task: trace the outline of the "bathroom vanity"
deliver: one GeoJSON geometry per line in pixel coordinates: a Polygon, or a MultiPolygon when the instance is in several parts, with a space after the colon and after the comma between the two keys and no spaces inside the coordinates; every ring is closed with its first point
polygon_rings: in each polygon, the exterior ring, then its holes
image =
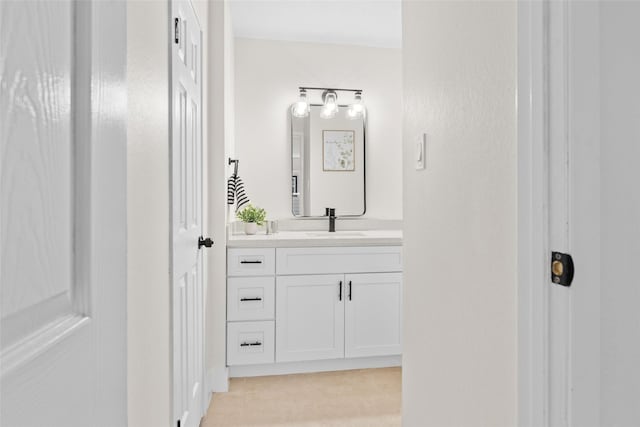
{"type": "Polygon", "coordinates": [[[366,142],[367,124],[361,89],[347,89],[300,87],[301,99],[290,112],[291,172],[291,212],[294,217],[308,217],[304,220],[288,220],[290,230],[268,235],[230,234],[227,240],[227,361],[231,377],[390,366],[400,365],[402,348],[402,232],[383,225],[366,230],[336,231],[336,216],[346,228],[347,217],[354,220],[347,226],[361,228],[368,221],[362,218],[366,211],[366,142]],[[307,91],[322,95],[323,104],[308,104],[307,91]],[[302,226],[314,228],[313,221],[319,222],[324,230],[294,230],[302,226]],[[337,106],[338,98],[352,103],[337,106]],[[335,108],[328,114],[328,106],[335,108]]]}
{"type": "Polygon", "coordinates": [[[307,232],[299,231],[255,236],[233,235],[228,238],[227,269],[227,363],[233,376],[259,375],[400,365],[402,346],[402,252],[400,231],[377,231],[307,232]]]}

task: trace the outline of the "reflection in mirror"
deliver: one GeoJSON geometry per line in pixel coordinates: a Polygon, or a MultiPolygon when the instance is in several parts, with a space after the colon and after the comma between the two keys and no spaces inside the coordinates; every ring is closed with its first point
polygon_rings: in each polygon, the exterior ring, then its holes
{"type": "Polygon", "coordinates": [[[359,216],[364,214],[366,209],[365,194],[365,156],[366,122],[364,115],[354,119],[349,116],[349,107],[341,105],[333,117],[329,118],[321,117],[323,105],[311,105],[309,114],[304,117],[297,117],[290,112],[291,128],[292,180],[292,212],[294,216],[324,216],[326,207],[335,208],[337,216],[359,216]]]}

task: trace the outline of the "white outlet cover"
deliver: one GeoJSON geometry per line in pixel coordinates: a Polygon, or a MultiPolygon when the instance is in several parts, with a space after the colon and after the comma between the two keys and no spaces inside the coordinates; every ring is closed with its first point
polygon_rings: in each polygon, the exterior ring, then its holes
{"type": "Polygon", "coordinates": [[[427,136],[426,133],[420,137],[416,143],[415,148],[415,157],[416,167],[415,165],[416,170],[424,170],[426,167],[426,140],[427,136]]]}

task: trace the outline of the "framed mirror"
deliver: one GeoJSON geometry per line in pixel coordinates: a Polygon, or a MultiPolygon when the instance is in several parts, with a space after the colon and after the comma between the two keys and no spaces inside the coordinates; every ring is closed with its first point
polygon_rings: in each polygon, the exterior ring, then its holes
{"type": "Polygon", "coordinates": [[[339,111],[331,118],[321,118],[322,105],[311,104],[309,114],[305,117],[295,117],[290,111],[291,133],[291,172],[292,214],[297,217],[314,217],[325,216],[325,208],[335,208],[337,216],[363,216],[366,210],[365,150],[366,146],[366,114],[353,120],[347,116],[348,105],[339,105],[339,111]]]}

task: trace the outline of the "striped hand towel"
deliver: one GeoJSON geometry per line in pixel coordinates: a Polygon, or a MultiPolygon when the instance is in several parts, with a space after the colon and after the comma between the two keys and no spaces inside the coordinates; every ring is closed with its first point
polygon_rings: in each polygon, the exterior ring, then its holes
{"type": "Polygon", "coordinates": [[[233,205],[235,202],[236,206],[235,211],[237,212],[242,209],[242,207],[250,203],[250,201],[245,191],[243,182],[241,178],[237,175],[233,175],[228,179],[227,190],[227,201],[228,205],[233,205]]]}

